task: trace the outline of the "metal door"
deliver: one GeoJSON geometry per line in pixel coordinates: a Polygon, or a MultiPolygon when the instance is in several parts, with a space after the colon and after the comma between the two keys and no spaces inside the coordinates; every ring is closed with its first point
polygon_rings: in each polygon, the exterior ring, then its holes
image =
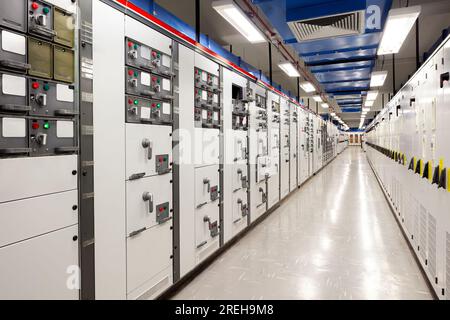
{"type": "Polygon", "coordinates": [[[74,83],[74,51],[66,48],[54,45],[54,76],[55,80],[61,81],[69,83],[74,83]]]}
{"type": "MultiPolygon", "coordinates": [[[[44,41],[32,38],[28,38],[28,57],[30,68],[28,72],[31,76],[35,76],[49,79],[53,77],[53,49],[52,44],[44,41]]],[[[73,70],[73,63],[72,68],[73,70]]]]}
{"type": "Polygon", "coordinates": [[[26,15],[28,11],[27,6],[27,0],[0,0],[0,25],[6,26],[6,27],[14,29],[21,32],[25,32],[27,28],[27,17],[26,15]]]}

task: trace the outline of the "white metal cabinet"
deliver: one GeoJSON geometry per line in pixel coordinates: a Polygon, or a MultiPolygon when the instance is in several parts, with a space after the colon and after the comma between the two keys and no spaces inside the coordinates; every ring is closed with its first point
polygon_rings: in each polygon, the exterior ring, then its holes
{"type": "Polygon", "coordinates": [[[172,138],[171,136],[172,128],[168,126],[145,125],[137,124],[126,124],[126,178],[129,179],[134,175],[139,174],[144,174],[144,176],[150,176],[158,174],[156,167],[156,162],[163,161],[169,169],[172,161],[172,138]]]}

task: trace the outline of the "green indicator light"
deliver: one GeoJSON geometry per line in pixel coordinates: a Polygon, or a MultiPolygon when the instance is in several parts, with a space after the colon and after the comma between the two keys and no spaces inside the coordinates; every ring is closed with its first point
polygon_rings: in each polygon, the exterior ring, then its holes
{"type": "Polygon", "coordinates": [[[134,46],[135,51],[136,50],[138,49],[138,45],[136,43],[134,46]]]}
{"type": "Polygon", "coordinates": [[[134,76],[137,77],[138,76],[138,72],[136,72],[138,71],[134,72],[134,76]]]}
{"type": "Polygon", "coordinates": [[[161,104],[157,104],[157,108],[160,108],[161,106],[161,104]]]}
{"type": "Polygon", "coordinates": [[[157,58],[160,58],[160,54],[157,54],[157,58]]]}
{"type": "Polygon", "coordinates": [[[44,9],[43,7],[43,12],[44,14],[48,14],[50,11],[51,10],[47,7],[45,7],[44,9]]]}
{"type": "Polygon", "coordinates": [[[157,81],[158,85],[160,83],[160,79],[158,79],[157,81]]]}
{"type": "Polygon", "coordinates": [[[49,86],[48,84],[45,84],[43,88],[45,91],[48,91],[50,87],[49,86]]]}
{"type": "Polygon", "coordinates": [[[138,100],[134,100],[134,104],[137,105],[138,105],[139,101],[138,100]]]}
{"type": "Polygon", "coordinates": [[[46,129],[49,129],[50,128],[50,124],[47,122],[45,122],[43,126],[45,130],[46,129]]]}

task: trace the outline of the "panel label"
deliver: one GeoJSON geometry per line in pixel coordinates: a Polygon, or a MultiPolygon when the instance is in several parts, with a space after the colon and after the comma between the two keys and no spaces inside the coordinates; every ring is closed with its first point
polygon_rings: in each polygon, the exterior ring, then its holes
{"type": "Polygon", "coordinates": [[[5,138],[22,138],[26,136],[26,120],[22,118],[3,118],[2,121],[2,136],[5,138]]]}
{"type": "Polygon", "coordinates": [[[21,55],[25,55],[26,53],[26,39],[24,36],[13,33],[4,30],[3,29],[1,38],[2,40],[2,50],[14,53],[21,55]]]}
{"type": "Polygon", "coordinates": [[[140,56],[144,59],[149,60],[151,59],[151,51],[148,47],[144,46],[141,46],[140,52],[140,56]]]}
{"type": "Polygon", "coordinates": [[[172,67],[171,66],[171,58],[169,56],[165,55],[163,55],[162,58],[162,65],[168,68],[172,67]]]}
{"type": "Polygon", "coordinates": [[[151,77],[149,73],[141,72],[141,76],[140,80],[142,85],[146,86],[150,86],[151,82],[151,77]]]}
{"type": "Polygon", "coordinates": [[[26,96],[26,79],[23,77],[14,76],[5,74],[2,77],[2,90],[3,94],[9,95],[22,96],[26,96]]]}
{"type": "Polygon", "coordinates": [[[74,90],[69,87],[71,86],[65,85],[57,84],[56,88],[57,98],[56,96],[57,101],[74,103],[74,90]]]}
{"type": "Polygon", "coordinates": [[[151,114],[151,109],[146,107],[142,107],[141,110],[141,118],[144,119],[149,119],[151,114]]]}
{"type": "Polygon", "coordinates": [[[74,123],[71,121],[57,121],[56,125],[57,127],[57,137],[60,138],[73,138],[74,136],[74,123]]]}
{"type": "Polygon", "coordinates": [[[163,108],[162,110],[163,114],[170,114],[171,112],[170,104],[168,103],[163,103],[162,108],[163,108]]]}
{"type": "Polygon", "coordinates": [[[170,80],[166,79],[163,79],[162,84],[162,86],[163,90],[168,91],[172,90],[171,89],[171,84],[170,80]]]}

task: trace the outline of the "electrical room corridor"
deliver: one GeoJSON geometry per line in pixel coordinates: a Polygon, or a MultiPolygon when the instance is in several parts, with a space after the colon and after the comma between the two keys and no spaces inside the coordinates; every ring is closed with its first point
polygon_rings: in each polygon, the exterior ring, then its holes
{"type": "Polygon", "coordinates": [[[331,163],[294,193],[274,212],[222,255],[185,287],[175,295],[174,299],[433,299],[422,274],[399,228],[366,158],[365,154],[360,147],[349,147],[331,163]]]}

